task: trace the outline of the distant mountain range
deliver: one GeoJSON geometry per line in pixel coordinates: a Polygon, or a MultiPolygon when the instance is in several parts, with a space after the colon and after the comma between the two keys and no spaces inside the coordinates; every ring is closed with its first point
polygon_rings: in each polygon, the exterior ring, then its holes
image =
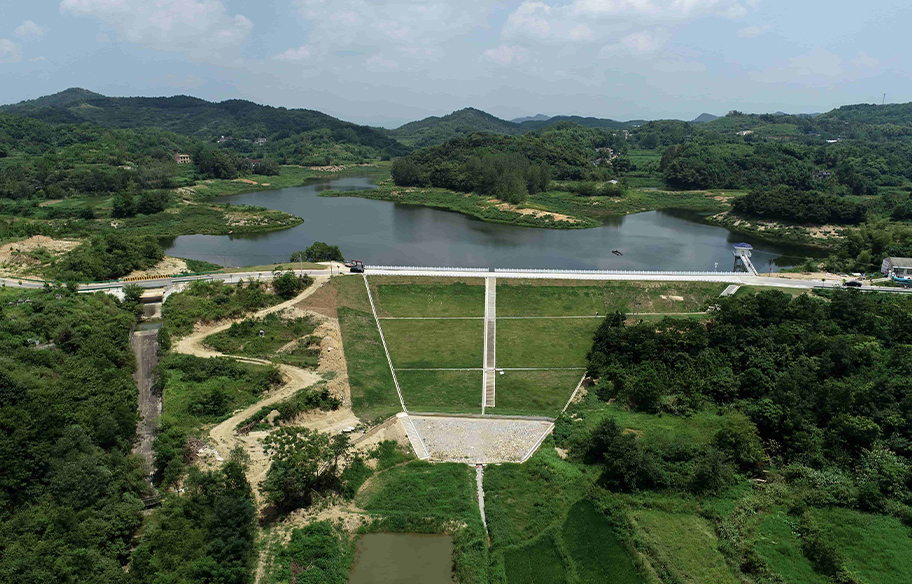
{"type": "Polygon", "coordinates": [[[693,120],[692,119],[692,123],[706,123],[714,121],[720,117],[712,114],[707,113],[703,113],[693,120]]]}
{"type": "Polygon", "coordinates": [[[516,135],[524,132],[520,125],[498,118],[483,111],[473,108],[465,108],[444,116],[434,116],[406,124],[389,132],[393,137],[403,144],[417,148],[439,144],[460,136],[466,136],[475,132],[485,132],[506,135],[516,135]]]}
{"type": "Polygon", "coordinates": [[[278,108],[241,100],[229,100],[216,103],[189,96],[159,97],[109,97],[80,88],[71,88],[59,93],[0,107],[1,112],[17,114],[52,123],[77,123],[90,122],[102,127],[119,128],[153,127],[203,139],[213,139],[222,135],[251,140],[262,137],[271,140],[280,140],[303,133],[320,130],[329,131],[329,138],[337,142],[369,147],[392,156],[406,154],[409,149],[389,135],[387,131],[344,121],[314,110],[278,108]]]}
{"type": "MultiPolygon", "coordinates": [[[[211,102],[191,96],[157,97],[109,97],[81,88],[71,88],[55,94],[0,107],[0,112],[22,115],[51,123],[92,123],[103,127],[118,128],[154,127],[211,141],[222,135],[247,140],[266,138],[270,143],[289,139],[305,133],[311,133],[307,139],[317,139],[356,148],[363,146],[376,153],[399,157],[412,149],[440,144],[455,138],[481,132],[502,135],[518,135],[564,123],[570,123],[592,128],[620,129],[635,128],[647,122],[643,120],[620,121],[604,118],[561,115],[552,117],[541,114],[504,120],[476,108],[465,108],[443,116],[435,116],[408,123],[393,130],[365,126],[343,121],[315,110],[278,108],[241,100],[211,102]]],[[[862,104],[841,107],[825,114],[802,114],[796,117],[812,118],[819,115],[822,120],[876,124],[912,124],[912,104],[893,104],[885,106],[862,104]]],[[[726,130],[748,128],[759,122],[759,117],[736,113],[723,117],[704,113],[690,122],[726,130]]],[[[774,116],[791,117],[778,111],[774,116]]]]}
{"type": "Polygon", "coordinates": [[[538,122],[542,121],[546,121],[550,119],[550,117],[543,114],[537,114],[533,116],[529,116],[521,117],[510,120],[513,124],[520,124],[524,122],[530,121],[534,121],[538,122]]]}
{"type": "Polygon", "coordinates": [[[440,144],[457,137],[466,136],[475,132],[484,132],[505,135],[517,135],[563,123],[571,123],[592,128],[623,129],[637,126],[644,121],[621,122],[609,119],[575,116],[557,116],[551,117],[540,114],[508,121],[474,108],[466,108],[441,117],[434,116],[406,124],[389,132],[392,136],[409,147],[424,147],[440,144]]]}

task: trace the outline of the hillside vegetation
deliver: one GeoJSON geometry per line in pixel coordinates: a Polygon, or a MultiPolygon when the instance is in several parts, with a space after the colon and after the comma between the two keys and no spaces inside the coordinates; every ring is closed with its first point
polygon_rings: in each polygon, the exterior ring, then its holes
{"type": "Polygon", "coordinates": [[[254,139],[263,138],[268,139],[259,149],[268,152],[283,152],[285,156],[304,155],[312,148],[311,142],[341,144],[354,156],[402,155],[408,150],[381,130],[342,121],[314,110],[277,108],[242,100],[230,100],[216,103],[189,96],[159,97],[108,97],[81,90],[68,90],[63,94],[45,97],[34,101],[4,106],[3,111],[54,123],[89,123],[108,128],[155,128],[196,137],[210,142],[221,136],[230,137],[241,149],[254,151],[254,139]]]}
{"type": "Polygon", "coordinates": [[[517,124],[503,120],[475,108],[466,108],[447,115],[439,117],[434,116],[406,124],[390,132],[392,136],[405,145],[413,147],[422,147],[440,144],[454,138],[467,136],[476,132],[480,132],[503,135],[515,135],[523,132],[522,128],[517,124]]]}

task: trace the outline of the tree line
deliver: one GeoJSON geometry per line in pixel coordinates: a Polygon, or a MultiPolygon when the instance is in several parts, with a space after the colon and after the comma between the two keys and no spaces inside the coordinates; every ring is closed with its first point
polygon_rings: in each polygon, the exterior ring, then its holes
{"type": "Polygon", "coordinates": [[[865,221],[868,209],[866,204],[849,201],[834,196],[813,191],[805,191],[787,186],[782,185],[772,187],[757,189],[742,197],[736,198],[732,203],[732,211],[743,215],[786,220],[802,223],[856,225],[865,221]]]}
{"type": "MultiPolygon", "coordinates": [[[[906,381],[912,338],[912,302],[909,298],[829,290],[825,299],[804,295],[795,298],[774,290],[724,300],[710,323],[669,319],[656,323],[625,324],[625,315],[609,316],[596,332],[589,358],[589,372],[596,380],[595,394],[637,411],[682,417],[707,408],[722,408],[746,417],[713,438],[714,453],[695,453],[688,481],[704,473],[696,483],[723,486],[730,483],[732,470],[752,474],[772,462],[796,482],[817,485],[815,496],[828,498],[832,504],[895,514],[912,522],[912,411],[907,407],[912,391],[906,381]],[[821,483],[822,472],[831,478],[821,483]]],[[[644,452],[609,423],[588,441],[596,459],[605,466],[606,480],[621,489],[668,487],[680,453],[644,452]]]]}

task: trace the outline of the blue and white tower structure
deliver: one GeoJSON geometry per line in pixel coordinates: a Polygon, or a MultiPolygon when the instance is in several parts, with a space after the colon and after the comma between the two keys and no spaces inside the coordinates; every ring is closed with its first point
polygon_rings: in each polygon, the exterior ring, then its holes
{"type": "Polygon", "coordinates": [[[751,260],[752,250],[752,245],[745,243],[735,243],[733,252],[734,260],[734,271],[739,271],[739,267],[750,274],[755,276],[759,275],[751,260]]]}

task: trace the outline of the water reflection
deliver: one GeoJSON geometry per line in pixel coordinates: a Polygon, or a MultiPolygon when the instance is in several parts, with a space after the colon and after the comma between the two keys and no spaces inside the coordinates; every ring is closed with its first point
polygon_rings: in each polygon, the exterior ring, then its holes
{"type": "Polygon", "coordinates": [[[733,264],[732,243],[746,241],[754,245],[758,268],[775,270],[782,266],[801,264],[810,252],[801,247],[772,244],[746,237],[706,223],[705,215],[691,211],[669,210],[607,218],[601,227],[582,230],[550,230],[487,223],[464,215],[420,206],[348,197],[319,197],[319,193],[330,189],[347,191],[374,188],[367,177],[348,177],[314,182],[305,186],[219,198],[220,202],[256,205],[288,212],[306,219],[300,226],[279,232],[221,236],[184,235],[164,242],[168,254],[236,266],[286,261],[291,253],[320,240],[340,246],[347,257],[373,264],[433,266],[643,270],[730,270],[733,264]],[[611,254],[614,249],[622,251],[622,257],[611,254]]]}

